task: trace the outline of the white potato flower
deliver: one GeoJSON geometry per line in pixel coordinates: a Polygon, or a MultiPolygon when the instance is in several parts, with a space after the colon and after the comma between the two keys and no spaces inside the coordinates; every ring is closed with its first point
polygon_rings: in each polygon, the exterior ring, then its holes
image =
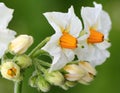
{"type": "Polygon", "coordinates": [[[108,13],[103,10],[102,9],[102,5],[100,4],[98,4],[94,2],[95,7],[82,7],[81,11],[81,15],[83,20],[84,25],[84,29],[83,31],[87,32],[89,35],[87,39],[85,40],[86,42],[83,41],[83,44],[84,48],[80,49],[79,48],[75,50],[77,52],[75,52],[77,56],[80,61],[88,61],[94,66],[102,64],[110,55],[110,54],[107,50],[107,48],[109,48],[111,44],[109,43],[108,38],[109,32],[111,28],[111,21],[109,16],[108,13]]]}
{"type": "Polygon", "coordinates": [[[2,57],[7,49],[9,44],[12,39],[14,39],[14,38],[16,34],[17,33],[9,29],[7,29],[8,24],[12,18],[13,10],[13,9],[8,8],[3,4],[5,3],[0,3],[0,59],[2,57]]]}
{"type": "Polygon", "coordinates": [[[75,15],[73,7],[71,6],[68,11],[68,13],[54,12],[50,12],[44,13],[44,15],[47,19],[50,25],[54,28],[55,32],[55,33],[48,42],[42,49],[48,52],[54,57],[53,60],[50,70],[53,71],[51,70],[56,70],[60,69],[66,65],[66,63],[67,63],[73,60],[74,58],[74,54],[75,56],[74,50],[75,50],[80,46],[79,42],[84,39],[88,37],[87,36],[86,34],[82,36],[80,36],[80,33],[82,29],[82,25],[81,22],[77,16],[75,15]]]}

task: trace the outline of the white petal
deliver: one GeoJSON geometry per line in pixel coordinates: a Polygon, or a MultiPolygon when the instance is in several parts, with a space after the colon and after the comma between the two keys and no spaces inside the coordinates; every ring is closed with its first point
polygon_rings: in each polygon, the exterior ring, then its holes
{"type": "Polygon", "coordinates": [[[0,59],[2,57],[7,49],[10,42],[12,40],[15,38],[16,32],[13,31],[8,29],[3,29],[1,30],[0,28],[0,59]]]}
{"type": "Polygon", "coordinates": [[[80,32],[82,28],[82,26],[81,22],[77,16],[75,15],[73,7],[71,6],[68,11],[68,13],[54,12],[50,12],[44,13],[45,16],[50,24],[54,29],[56,32],[62,31],[66,30],[67,31],[72,35],[75,37],[78,37],[80,32]]]}
{"type": "Polygon", "coordinates": [[[94,3],[95,7],[82,7],[81,12],[81,16],[82,16],[85,28],[89,28],[94,25],[95,25],[97,21],[102,9],[102,5],[100,4],[98,4],[94,3]]]}
{"type": "Polygon", "coordinates": [[[89,61],[91,64],[92,65],[94,66],[102,64],[110,55],[110,54],[107,50],[103,49],[105,50],[102,49],[102,50],[97,47],[94,45],[87,45],[89,46],[86,45],[85,47],[85,44],[83,49],[79,48],[76,49],[75,52],[77,56],[80,61],[89,61]]]}
{"type": "Polygon", "coordinates": [[[49,55],[55,56],[55,55],[60,53],[61,51],[61,47],[59,45],[59,38],[60,38],[62,34],[58,32],[57,32],[51,37],[50,41],[47,42],[47,43],[42,49],[48,52],[49,53],[51,54],[49,55]]]}
{"type": "Polygon", "coordinates": [[[82,29],[82,24],[79,18],[75,15],[74,10],[72,5],[69,9],[68,14],[69,16],[70,14],[69,24],[68,22],[69,26],[68,29],[70,29],[70,32],[69,33],[75,37],[78,37],[80,33],[80,32],[82,29]]]}
{"type": "Polygon", "coordinates": [[[63,51],[65,54],[65,55],[69,61],[69,62],[73,60],[74,59],[74,55],[75,55],[73,51],[74,50],[68,49],[63,49],[63,51]]]}
{"type": "Polygon", "coordinates": [[[68,23],[69,15],[68,17],[67,13],[55,12],[47,12],[45,13],[44,14],[44,15],[47,19],[49,23],[54,29],[56,32],[60,31],[65,30],[66,27],[68,23]]]}
{"type": "Polygon", "coordinates": [[[94,58],[89,62],[94,66],[100,65],[106,61],[106,59],[110,57],[110,53],[106,50],[101,50],[97,48],[95,51],[94,56],[94,58]]]}
{"type": "Polygon", "coordinates": [[[111,45],[112,44],[107,41],[103,41],[102,43],[94,44],[100,49],[106,49],[110,47],[111,45]]]}
{"type": "Polygon", "coordinates": [[[111,21],[110,17],[107,12],[103,11],[102,10],[99,21],[98,31],[102,32],[104,34],[104,38],[107,39],[109,34],[109,32],[111,28],[111,21]]]}
{"type": "Polygon", "coordinates": [[[3,56],[7,48],[7,46],[2,44],[0,44],[0,58],[3,56]]]}
{"type": "Polygon", "coordinates": [[[84,43],[81,45],[85,47],[83,48],[78,47],[75,51],[75,53],[80,61],[91,61],[93,59],[93,55],[95,50],[94,46],[90,45],[88,45],[85,43],[84,43]]]}
{"type": "MultiPolygon", "coordinates": [[[[62,51],[61,53],[58,54],[60,54],[60,58],[57,60],[53,60],[52,65],[50,69],[50,71],[58,70],[64,67],[69,61],[68,59],[62,51]],[[55,62],[54,63],[54,61],[55,61],[55,62]]],[[[57,58],[57,55],[56,56],[57,58]]]]}
{"type": "Polygon", "coordinates": [[[0,3],[0,28],[5,28],[9,25],[8,24],[12,18],[13,10],[13,9],[8,8],[3,4],[5,3],[0,3]]]}

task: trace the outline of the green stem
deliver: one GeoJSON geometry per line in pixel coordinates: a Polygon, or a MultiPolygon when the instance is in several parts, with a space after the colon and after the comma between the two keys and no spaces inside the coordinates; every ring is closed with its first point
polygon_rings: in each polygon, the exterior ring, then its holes
{"type": "Polygon", "coordinates": [[[41,49],[38,50],[35,52],[34,53],[32,56],[34,58],[38,57],[39,56],[45,55],[51,57],[49,58],[53,58],[49,55],[49,53],[43,50],[39,50],[41,49]]]}
{"type": "Polygon", "coordinates": [[[20,82],[15,82],[14,87],[14,93],[22,93],[22,81],[18,81],[20,82]]]}
{"type": "Polygon", "coordinates": [[[36,61],[34,61],[34,63],[37,69],[41,71],[43,73],[47,72],[45,71],[47,70],[36,61]]]}
{"type": "Polygon", "coordinates": [[[34,61],[44,66],[50,67],[50,63],[47,62],[36,58],[35,60],[34,58],[34,61]]]}
{"type": "Polygon", "coordinates": [[[37,50],[42,48],[50,39],[50,37],[48,37],[46,38],[33,49],[29,54],[30,57],[34,56],[33,55],[37,50]]]}

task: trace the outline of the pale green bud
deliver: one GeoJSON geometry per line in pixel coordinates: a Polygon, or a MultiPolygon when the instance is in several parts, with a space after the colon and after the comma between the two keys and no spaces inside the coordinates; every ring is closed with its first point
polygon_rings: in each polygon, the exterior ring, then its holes
{"type": "Polygon", "coordinates": [[[38,76],[36,72],[37,71],[33,72],[32,76],[29,78],[29,85],[32,87],[37,87],[37,80],[38,76]]]}
{"type": "Polygon", "coordinates": [[[20,72],[20,67],[16,64],[15,63],[10,61],[11,62],[4,62],[1,66],[1,73],[4,78],[15,81],[19,81],[21,79],[20,72]]]}
{"type": "Polygon", "coordinates": [[[9,51],[14,54],[22,54],[26,52],[28,48],[32,45],[33,41],[33,37],[32,36],[24,35],[19,35],[19,36],[12,40],[9,45],[9,51]]]}
{"type": "Polygon", "coordinates": [[[47,72],[45,75],[45,79],[51,84],[58,86],[62,85],[64,82],[64,78],[62,74],[58,71],[54,71],[52,72],[47,72]]]}
{"type": "Polygon", "coordinates": [[[70,88],[65,84],[64,84],[60,86],[62,89],[67,90],[70,88]]]}
{"type": "Polygon", "coordinates": [[[48,82],[41,76],[38,76],[37,82],[37,86],[38,90],[41,90],[43,92],[48,92],[50,90],[50,86],[48,82]]]}
{"type": "Polygon", "coordinates": [[[21,68],[22,69],[29,67],[31,64],[32,66],[32,59],[26,55],[24,54],[25,55],[20,55],[15,57],[14,59],[15,63],[17,63],[21,68]]]}
{"type": "Polygon", "coordinates": [[[62,89],[67,90],[71,87],[74,87],[76,84],[76,82],[69,81],[65,81],[65,83],[60,86],[62,89]]]}
{"type": "Polygon", "coordinates": [[[69,87],[74,87],[76,84],[76,82],[70,81],[66,81],[65,84],[69,87]]]}

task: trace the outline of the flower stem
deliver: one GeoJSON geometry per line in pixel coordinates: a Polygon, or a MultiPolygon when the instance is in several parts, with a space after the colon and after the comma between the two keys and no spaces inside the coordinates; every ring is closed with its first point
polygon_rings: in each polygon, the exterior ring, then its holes
{"type": "Polygon", "coordinates": [[[22,81],[18,81],[20,82],[15,82],[14,85],[14,93],[22,93],[22,81]]]}
{"type": "Polygon", "coordinates": [[[33,49],[29,54],[30,57],[34,56],[33,55],[37,50],[42,48],[50,39],[50,37],[48,37],[46,38],[33,49]]]}
{"type": "Polygon", "coordinates": [[[43,50],[40,49],[35,52],[34,53],[32,56],[34,58],[38,57],[39,56],[45,55],[51,57],[52,58],[49,54],[49,53],[43,50]]]}
{"type": "Polygon", "coordinates": [[[34,61],[44,66],[50,67],[50,63],[47,62],[36,58],[35,60],[34,58],[34,61]]]}
{"type": "Polygon", "coordinates": [[[42,65],[41,67],[41,63],[40,65],[37,61],[34,61],[34,63],[37,69],[41,71],[43,73],[47,72],[46,71],[46,70],[42,65]]]}

